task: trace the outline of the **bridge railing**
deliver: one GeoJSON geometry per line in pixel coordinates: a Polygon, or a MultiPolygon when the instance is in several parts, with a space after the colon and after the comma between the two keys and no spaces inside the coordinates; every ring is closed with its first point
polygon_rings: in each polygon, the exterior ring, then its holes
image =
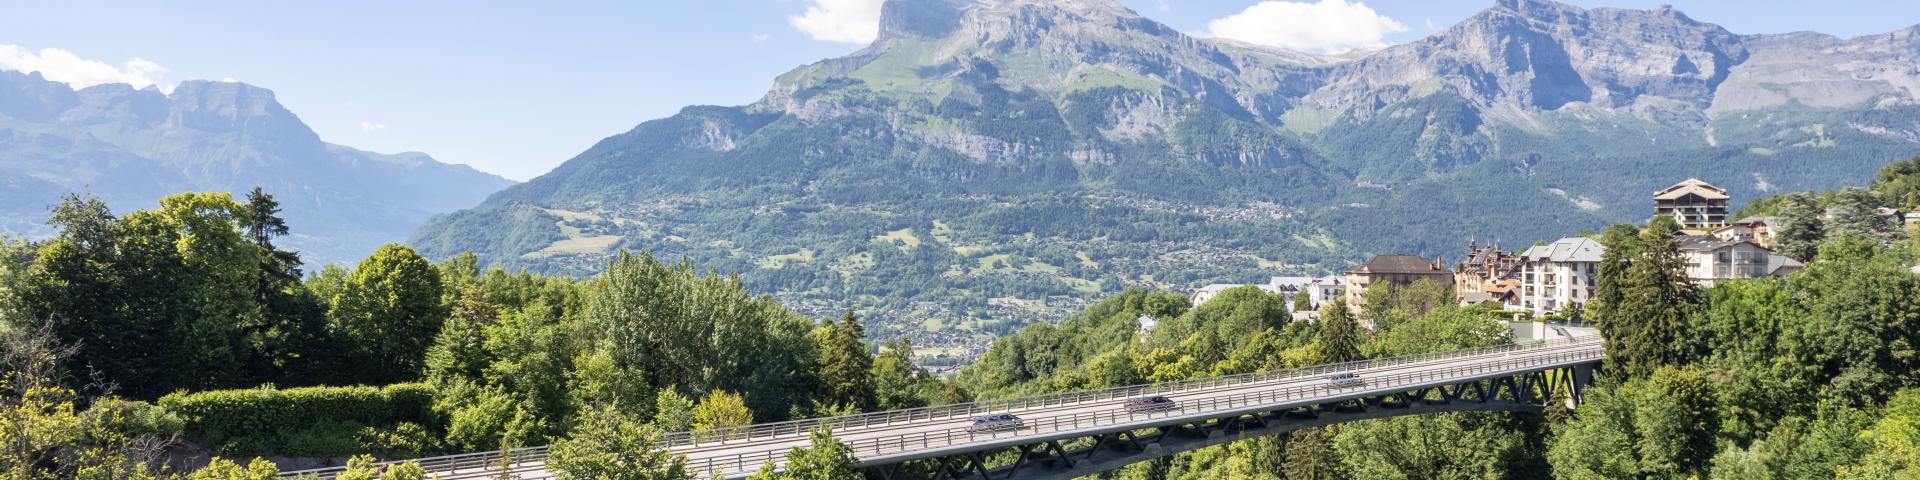
{"type": "MultiPolygon", "coordinates": [[[[1446,369],[1366,377],[1365,385],[1337,386],[1330,383],[1297,386],[1180,402],[1180,409],[1160,412],[1130,412],[1120,409],[1027,419],[1022,427],[1013,431],[977,432],[963,427],[862,439],[845,442],[858,458],[872,458],[996,440],[1138,423],[1144,426],[1156,420],[1259,406],[1276,406],[1292,402],[1362,392],[1393,391],[1393,387],[1424,385],[1497,373],[1518,373],[1544,366],[1556,366],[1574,362],[1600,359],[1604,354],[1596,349],[1525,357],[1502,362],[1456,367],[1446,369]]],[[[767,462],[782,463],[789,449],[782,448],[724,456],[695,459],[689,462],[690,469],[705,476],[741,474],[754,471],[767,462]]]]}
{"type": "MultiPolygon", "coordinates": [[[[1169,382],[900,410],[666,434],[657,440],[657,445],[664,448],[694,448],[741,445],[750,441],[764,441],[782,437],[801,437],[822,426],[841,431],[873,426],[886,426],[963,418],[992,413],[1050,407],[1083,405],[1153,395],[1188,393],[1221,388],[1234,388],[1275,381],[1322,376],[1340,372],[1377,369],[1503,353],[1519,353],[1598,343],[1598,336],[1565,339],[1555,339],[1522,345],[1503,345],[1254,373],[1211,377],[1169,382]]],[[[490,451],[417,459],[423,467],[436,472],[480,467],[497,464],[501,452],[490,451]]],[[[515,463],[545,459],[545,446],[509,450],[515,463]]],[[[311,474],[327,480],[343,469],[338,467],[286,472],[283,476],[311,474]]],[[[763,460],[784,457],[782,451],[758,455],[763,460]]],[[[733,459],[736,463],[750,460],[742,457],[733,459]]]]}
{"type": "Polygon", "coordinates": [[[1179,393],[1326,375],[1338,372],[1375,369],[1505,352],[1545,349],[1596,342],[1597,338],[1551,339],[1526,345],[1505,345],[1270,371],[1052,394],[850,415],[671,433],[664,435],[659,441],[663,447],[695,447],[791,436],[803,436],[821,426],[839,431],[876,426],[890,426],[908,423],[955,419],[1016,410],[1087,404],[1155,395],[1179,393]]]}

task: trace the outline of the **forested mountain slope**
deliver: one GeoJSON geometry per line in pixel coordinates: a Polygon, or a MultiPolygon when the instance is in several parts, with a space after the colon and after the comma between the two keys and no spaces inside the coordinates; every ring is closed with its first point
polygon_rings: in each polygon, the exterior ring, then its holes
{"type": "Polygon", "coordinates": [[[441,163],[421,153],[381,154],[325,143],[266,89],[233,82],[186,81],[167,94],[155,89],[137,90],[126,84],[107,84],[76,90],[33,73],[0,70],[0,201],[0,231],[37,237],[53,233],[46,223],[49,208],[70,192],[100,197],[120,213],[152,207],[164,194],[189,190],[225,191],[238,194],[260,186],[282,201],[286,217],[303,233],[285,241],[314,263],[355,260],[384,243],[402,240],[432,215],[465,207],[514,182],[464,166],[441,163]]]}
{"type": "Polygon", "coordinates": [[[1818,34],[1740,35],[1672,10],[1585,9],[1546,1],[1507,0],[1431,37],[1354,58],[1320,56],[1189,36],[1105,0],[894,0],[885,4],[880,37],[864,50],[789,71],[759,102],[739,107],[697,106],[604,140],[543,177],[498,193],[470,210],[437,217],[411,240],[431,257],[476,250],[490,264],[572,274],[591,273],[619,248],[643,249],[741,275],[748,284],[814,314],[851,306],[870,312],[882,336],[963,325],[991,333],[1132,286],[1184,287],[1220,281],[1253,281],[1272,274],[1332,272],[1369,253],[1450,254],[1469,237],[1519,244],[1646,217],[1649,193],[1682,178],[1699,177],[1748,198],[1768,192],[1830,187],[1920,152],[1920,72],[1910,68],[1920,48],[1915,28],[1848,40],[1818,34]]]}

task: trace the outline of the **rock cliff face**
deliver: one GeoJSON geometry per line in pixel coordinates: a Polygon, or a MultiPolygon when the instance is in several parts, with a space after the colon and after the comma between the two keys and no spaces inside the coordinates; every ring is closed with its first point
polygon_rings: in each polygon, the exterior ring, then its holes
{"type": "Polygon", "coordinates": [[[354,261],[386,242],[399,241],[431,215],[467,206],[512,182],[462,166],[442,164],[419,152],[386,156],[325,143],[295,115],[277,102],[270,90],[239,83],[184,81],[169,95],[154,89],[136,90],[126,84],[108,84],[77,90],[34,74],[0,71],[0,176],[10,178],[0,213],[0,231],[44,235],[46,208],[67,193],[85,193],[101,197],[119,211],[148,208],[162,195],[195,189],[242,193],[260,185],[280,200],[296,235],[286,243],[306,254],[311,262],[354,261]]]}
{"type": "Polygon", "coordinates": [[[879,39],[857,53],[801,67],[779,77],[763,100],[742,107],[694,107],[605,140],[545,176],[504,191],[474,209],[436,218],[413,242],[437,256],[473,249],[495,264],[590,274],[618,247],[684,255],[804,306],[876,308],[883,315],[997,318],[970,305],[983,298],[1083,298],[1127,286],[1249,281],[1277,271],[1326,272],[1368,252],[1451,254],[1468,237],[1526,243],[1647,216],[1647,194],[1680,178],[1699,177],[1733,190],[1738,198],[1861,181],[1886,162],[1920,153],[1916,29],[1846,40],[1818,34],[1740,35],[1672,10],[1585,9],[1541,0],[1505,0],[1429,38],[1370,52],[1326,57],[1187,35],[1105,0],[892,0],[885,5],[879,39]]]}

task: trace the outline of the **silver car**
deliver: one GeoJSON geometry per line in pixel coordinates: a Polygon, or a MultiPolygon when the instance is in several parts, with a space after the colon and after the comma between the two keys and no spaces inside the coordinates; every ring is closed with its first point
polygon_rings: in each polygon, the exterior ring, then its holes
{"type": "Polygon", "coordinates": [[[1005,430],[1016,430],[1023,427],[1023,421],[1017,416],[1010,414],[995,414],[986,416],[974,418],[971,424],[966,428],[969,433],[987,432],[1005,430]]]}
{"type": "Polygon", "coordinates": [[[1366,382],[1356,373],[1349,373],[1340,373],[1334,374],[1328,377],[1329,384],[1334,387],[1341,388],[1364,386],[1366,382]]]}

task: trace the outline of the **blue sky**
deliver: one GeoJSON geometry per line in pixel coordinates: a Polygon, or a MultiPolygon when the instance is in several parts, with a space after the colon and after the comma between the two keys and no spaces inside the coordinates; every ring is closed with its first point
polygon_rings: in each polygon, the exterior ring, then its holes
{"type": "MultiPolygon", "coordinates": [[[[541,174],[605,137],[691,104],[744,105],[764,94],[773,77],[801,64],[853,52],[875,0],[728,0],[511,2],[341,1],[305,2],[253,0],[174,2],[88,0],[76,2],[0,1],[0,66],[61,71],[76,83],[112,81],[151,82],[167,87],[187,79],[233,79],[273,89],[280,100],[330,142],[381,152],[419,151],[522,181],[541,174]]],[[[1411,41],[1490,6],[1493,1],[1371,0],[1304,0],[1300,3],[1248,0],[1119,0],[1135,11],[1189,33],[1221,35],[1324,51],[1411,41]]],[[[1669,2],[1698,20],[1717,23],[1737,33],[1772,33],[1805,30],[1848,36],[1882,33],[1920,23],[1920,1],[1807,0],[1575,0],[1577,5],[1651,8],[1669,2]]]]}

